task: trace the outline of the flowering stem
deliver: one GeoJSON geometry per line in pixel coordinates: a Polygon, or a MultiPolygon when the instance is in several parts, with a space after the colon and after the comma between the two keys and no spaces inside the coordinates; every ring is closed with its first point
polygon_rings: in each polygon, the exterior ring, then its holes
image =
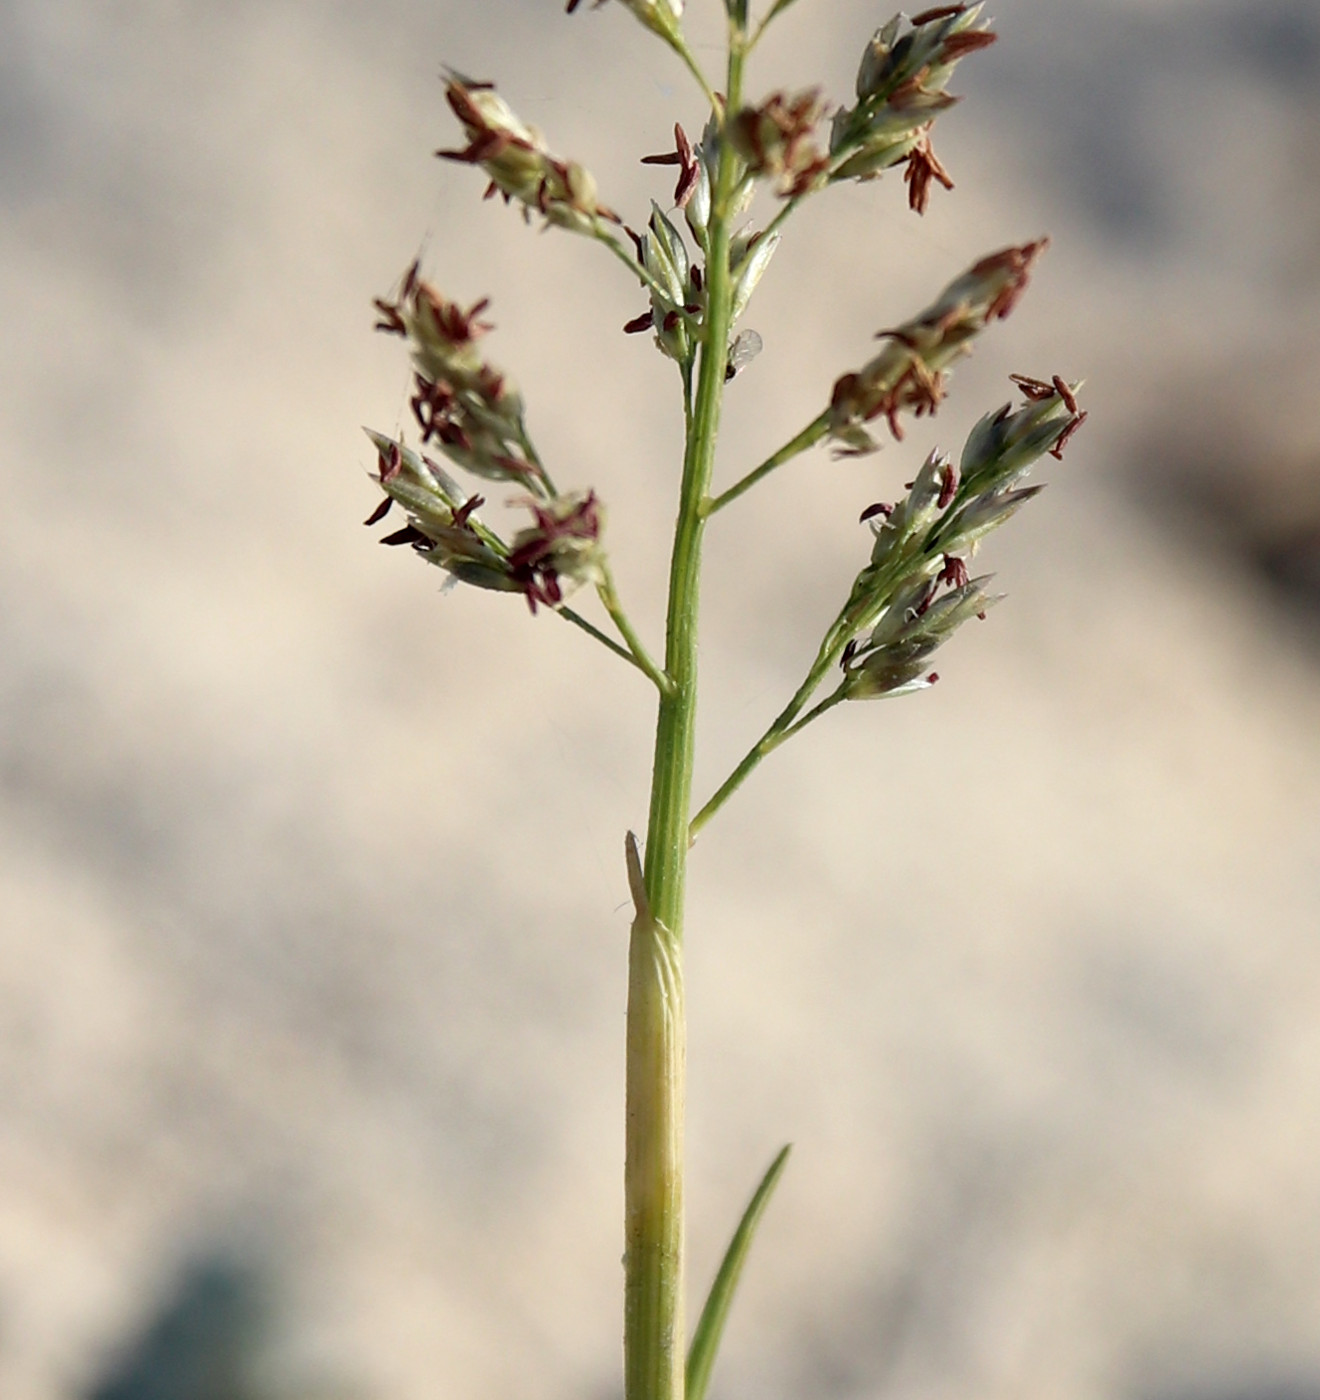
{"type": "MultiPolygon", "coordinates": [[[[651,798],[643,878],[648,917],[634,921],[629,958],[625,1196],[625,1400],[681,1400],[684,1393],[683,1238],[683,1128],[685,1089],[685,1028],[682,1007],[682,936],[696,714],[698,597],[705,501],[712,472],[724,385],[732,298],[729,263],[731,194],[737,182],[740,161],[730,145],[722,140],[709,225],[706,310],[696,384],[689,421],[670,573],[665,666],[672,687],[659,700],[651,798]]],[[[736,39],[730,46],[727,80],[731,110],[740,100],[743,56],[736,39]]]]}
{"type": "MultiPolygon", "coordinates": [[[[863,139],[855,138],[839,146],[838,150],[831,153],[829,164],[811,187],[784,200],[779,210],[767,225],[762,236],[769,237],[779,233],[789,218],[808,197],[830,183],[836,174],[864,143],[863,139]]],[[[767,22],[774,15],[767,15],[755,37],[759,38],[767,22]]]]}
{"type": "Polygon", "coordinates": [[[702,90],[713,112],[717,117],[723,115],[720,100],[711,87],[703,71],[681,35],[664,35],[669,46],[680,58],[702,90]]]}
{"type": "Polygon", "coordinates": [[[847,688],[842,684],[800,718],[795,721],[782,733],[781,742],[792,737],[847,697],[847,688]]]}
{"type": "Polygon", "coordinates": [[[561,605],[554,609],[559,616],[570,622],[613,652],[640,670],[643,669],[635,656],[581,615],[567,606],[561,605]]]}
{"type": "Polygon", "coordinates": [[[781,713],[691,821],[689,838],[694,839],[699,831],[768,754],[846,697],[844,688],[837,689],[803,716],[802,712],[832,667],[839,661],[850,639],[874,623],[897,582],[912,571],[923,551],[920,545],[916,550],[900,551],[883,569],[869,577],[864,591],[856,588],[824,636],[810,671],[781,713]]]}
{"type": "Polygon", "coordinates": [[[735,500],[775,469],[816,444],[827,434],[830,422],[830,410],[825,410],[804,429],[769,458],[727,490],[714,498],[707,498],[702,507],[704,515],[710,516],[735,500]]]}
{"type": "Polygon", "coordinates": [[[801,712],[841,654],[852,629],[847,624],[846,608],[824,638],[810,672],[785,708],[691,821],[688,837],[694,839],[700,830],[767,755],[844,697],[838,690],[799,720],[801,712]]]}
{"type": "Polygon", "coordinates": [[[605,246],[650,290],[662,296],[667,296],[665,288],[651,273],[640,260],[624,248],[610,232],[598,228],[595,238],[605,246]]]}
{"type": "Polygon", "coordinates": [[[673,680],[654,661],[626,615],[619,600],[612,573],[606,564],[601,582],[596,587],[602,603],[627,645],[627,654],[630,660],[650,678],[663,696],[673,692],[673,680]]]}

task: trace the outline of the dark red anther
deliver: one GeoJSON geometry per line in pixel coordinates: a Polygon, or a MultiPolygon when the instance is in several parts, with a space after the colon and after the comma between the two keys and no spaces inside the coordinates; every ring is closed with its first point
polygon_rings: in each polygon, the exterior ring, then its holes
{"type": "Polygon", "coordinates": [[[1070,413],[1077,414],[1078,408],[1077,400],[1070,387],[1059,375],[1054,375],[1052,381],[1053,387],[1070,413]]]}
{"type": "Polygon", "coordinates": [[[680,124],[675,123],[675,135],[678,154],[680,158],[680,174],[674,190],[674,201],[677,207],[684,208],[691,198],[699,183],[699,167],[690,142],[680,124]]]}
{"type": "Polygon", "coordinates": [[[363,523],[367,526],[375,525],[388,513],[393,503],[393,498],[387,495],[363,523]]]}
{"type": "Polygon", "coordinates": [[[433,543],[430,538],[414,525],[410,523],[406,526],[381,539],[380,543],[387,546],[414,545],[431,548],[433,543]]]}
{"type": "Polygon", "coordinates": [[[1076,432],[1087,419],[1088,413],[1084,411],[1070,421],[1050,451],[1050,455],[1062,461],[1063,450],[1076,432]]]}
{"type": "Polygon", "coordinates": [[[933,671],[926,677],[928,684],[935,684],[940,680],[940,676],[938,672],[933,671]]]}
{"type": "Polygon", "coordinates": [[[624,332],[630,334],[641,333],[651,328],[652,322],[652,312],[648,309],[647,311],[625,323],[623,327],[624,332]]]}
{"type": "Polygon", "coordinates": [[[937,577],[937,581],[945,584],[954,589],[963,587],[969,582],[969,573],[967,565],[963,559],[945,554],[943,567],[937,577]]]}
{"type": "Polygon", "coordinates": [[[374,327],[375,330],[400,335],[406,335],[406,326],[399,312],[397,305],[390,303],[378,298],[373,300],[373,305],[381,317],[374,327]]]}
{"type": "Polygon", "coordinates": [[[485,498],[475,493],[463,505],[453,512],[453,526],[460,528],[465,528],[472,513],[485,503],[485,498]]]}
{"type": "Polygon", "coordinates": [[[957,469],[950,460],[941,469],[940,490],[936,505],[943,510],[951,503],[955,496],[959,480],[957,469]]]}
{"type": "Polygon", "coordinates": [[[864,523],[878,516],[888,519],[894,510],[894,506],[884,502],[877,502],[864,509],[859,518],[859,523],[864,523]]]}
{"type": "Polygon", "coordinates": [[[955,62],[966,55],[994,44],[999,36],[995,33],[985,30],[965,30],[948,36],[941,45],[940,58],[945,63],[955,62]]]}
{"type": "Polygon", "coordinates": [[[387,450],[381,449],[378,454],[378,479],[383,484],[390,480],[400,472],[402,464],[402,454],[398,443],[391,442],[387,450]]]}
{"type": "Polygon", "coordinates": [[[1032,402],[1040,402],[1052,396],[1055,391],[1054,385],[1030,376],[1018,374],[1011,374],[1009,379],[1018,386],[1025,398],[1032,402]]]}
{"type": "Polygon", "coordinates": [[[932,179],[937,180],[947,191],[955,188],[952,178],[933,151],[928,134],[923,133],[907,157],[904,179],[909,188],[909,208],[919,214],[924,214],[929,203],[929,192],[932,179]]]}

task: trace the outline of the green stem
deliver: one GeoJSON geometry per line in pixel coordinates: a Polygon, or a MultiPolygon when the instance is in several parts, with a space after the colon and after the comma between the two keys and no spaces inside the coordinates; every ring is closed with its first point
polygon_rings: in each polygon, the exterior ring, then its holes
{"type": "Polygon", "coordinates": [[[704,515],[710,516],[735,500],[780,466],[817,444],[827,434],[830,423],[830,412],[826,409],[804,429],[769,458],[727,490],[714,498],[709,498],[703,505],[704,515]]]}
{"type": "Polygon", "coordinates": [[[706,76],[681,35],[665,36],[666,42],[682,61],[702,90],[713,112],[718,118],[722,113],[719,98],[712,89],[706,76]]]}
{"type": "Polygon", "coordinates": [[[640,670],[644,670],[639,661],[631,652],[606,634],[584,617],[571,608],[562,605],[554,609],[558,615],[576,626],[616,654],[640,670]]]}
{"type": "MultiPolygon", "coordinates": [[[[707,310],[686,444],[670,575],[665,664],[673,689],[659,700],[643,886],[650,916],[634,921],[629,960],[625,1197],[625,1400],[681,1400],[684,1392],[683,1239],[683,1148],[685,1027],[682,1012],[682,936],[697,692],[697,627],[704,502],[712,473],[722,400],[731,314],[729,201],[738,177],[738,158],[727,142],[721,142],[710,224],[707,269],[707,310]]],[[[741,89],[742,53],[731,43],[728,70],[729,106],[736,111],[741,89]]]]}
{"type": "Polygon", "coordinates": [[[792,197],[785,201],[765,229],[762,237],[769,237],[779,233],[788,219],[813,190],[810,190],[802,194],[792,197]]]}
{"type": "Polygon", "coordinates": [[[845,699],[847,695],[846,687],[842,684],[822,700],[804,715],[792,723],[782,734],[781,742],[795,736],[813,722],[845,699]]]}
{"type": "Polygon", "coordinates": [[[602,603],[627,645],[627,654],[630,660],[651,679],[662,695],[672,693],[673,681],[654,661],[629,620],[621,605],[611,571],[606,566],[597,590],[602,603]]]}
{"type": "Polygon", "coordinates": [[[837,691],[800,720],[799,716],[824,677],[840,657],[851,631],[846,623],[847,609],[826,634],[809,673],[792,698],[762,736],[690,822],[689,839],[694,839],[700,830],[739,787],[759,763],[787,739],[844,697],[837,691]]]}
{"type": "Polygon", "coordinates": [[[825,635],[809,673],[782,712],[691,821],[690,834],[691,840],[767,755],[786,740],[845,698],[842,686],[800,719],[800,715],[827,674],[840,659],[849,640],[873,625],[898,580],[911,574],[913,566],[911,551],[900,550],[879,569],[865,572],[854,585],[854,590],[825,635]]]}

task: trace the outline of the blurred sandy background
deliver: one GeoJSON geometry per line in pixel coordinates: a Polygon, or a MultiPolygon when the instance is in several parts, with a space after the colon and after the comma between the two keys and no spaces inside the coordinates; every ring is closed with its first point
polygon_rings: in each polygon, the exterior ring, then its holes
{"type": "MultiPolygon", "coordinates": [[[[500,87],[636,223],[673,178],[635,164],[701,115],[681,69],[616,5],[566,18],[557,0],[4,0],[0,28],[0,1394],[7,1400],[614,1396],[618,1371],[625,905],[621,834],[644,823],[652,705],[644,682],[577,633],[506,598],[457,592],[358,523],[377,501],[362,425],[403,426],[408,378],[398,342],[370,334],[370,306],[421,247],[430,276],[456,300],[494,296],[490,355],[519,377],[541,449],[561,482],[600,490],[625,598],[656,635],[679,443],[672,367],[618,328],[644,301],[601,251],[479,201],[481,176],[429,156],[456,138],[438,80],[443,61],[500,87]],[[223,1393],[147,1374],[152,1320],[186,1303],[219,1333],[258,1313],[259,1376],[223,1393]]],[[[1007,395],[1009,371],[1087,377],[1091,418],[1043,498],[984,551],[1011,600],[949,649],[930,695],[839,712],[770,761],[695,850],[690,915],[692,1289],[703,1290],[752,1182],[785,1139],[797,1152],[756,1250],[714,1383],[719,1397],[1306,1400],[1320,1394],[1320,17],[1316,0],[997,0],[1000,45],[964,64],[936,144],[959,184],[918,221],[897,177],[821,199],[791,231],[749,316],[767,349],[730,390],[721,471],[729,482],[813,416],[837,375],[982,252],[1050,230],[1056,240],[1025,302],[960,371],[940,419],[865,462],[800,461],[711,528],[700,791],[717,783],[793,687],[867,547],[856,515],[1007,395]]],[[[841,99],[881,10],[850,0],[800,0],[767,43],[750,90],[821,81],[841,99]]],[[[714,62],[717,0],[690,0],[692,33],[714,62]]]]}

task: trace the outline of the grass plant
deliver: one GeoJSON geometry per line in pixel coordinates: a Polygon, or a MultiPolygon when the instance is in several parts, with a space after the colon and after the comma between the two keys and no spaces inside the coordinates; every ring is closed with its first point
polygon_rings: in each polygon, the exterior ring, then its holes
{"type": "Polygon", "coordinates": [[[931,142],[936,120],[957,102],[947,87],[958,64],[995,41],[980,5],[955,4],[889,20],[865,43],[850,101],[832,104],[816,88],[748,96],[748,66],[760,39],[796,2],[773,0],[755,17],[747,0],[723,0],[728,37],[723,74],[707,75],[684,38],[683,0],[615,0],[669,49],[696,82],[709,115],[695,140],[676,123],[672,149],[643,159],[674,170],[674,189],[635,227],[603,201],[591,173],[552,149],[490,86],[450,72],[445,90],[461,139],[436,154],[482,171],[487,193],[519,206],[527,218],[594,241],[637,283],[648,304],[623,330],[647,335],[675,367],[684,426],[663,645],[649,646],[629,620],[610,571],[602,504],[592,489],[559,487],[535,447],[515,382],[485,355],[487,300],[465,308],[445,298],[414,263],[390,297],[377,300],[378,328],[405,339],[412,360],[415,443],[373,432],[382,499],[369,525],[396,506],[406,520],[383,538],[447,572],[459,584],[517,595],[530,609],[560,616],[647,677],[657,710],[646,841],[626,835],[626,867],[635,913],[630,936],[626,1049],[624,1378],[626,1400],[703,1400],[740,1269],[789,1152],[777,1154],[739,1223],[688,1346],[684,1314],[683,1156],[685,1045],[683,958],[686,871],[692,841],[768,755],[839,704],[916,694],[936,682],[932,653],[1001,598],[969,565],[982,540],[1042,489],[1022,482],[1042,454],[1058,456],[1085,416],[1064,379],[1013,375],[1016,400],[984,415],[955,460],[937,450],[919,468],[901,500],[871,504],[860,517],[870,536],[851,589],[826,627],[801,684],[713,794],[695,805],[692,782],[697,721],[699,604],[705,525],[775,471],[821,444],[846,457],[874,452],[882,435],[902,440],[905,419],[935,414],[945,396],[951,366],[1018,303],[1045,238],[983,255],[908,321],[879,331],[873,356],[839,376],[816,416],[765,461],[717,488],[716,451],[724,391],[760,342],[737,325],[800,205],[844,181],[870,182],[900,171],[910,209],[924,213],[936,185],[954,187],[931,142]],[[507,540],[483,522],[471,479],[514,490],[530,521],[507,540]],[[759,191],[772,211],[758,221],[752,211],[759,191]],[[597,619],[578,608],[595,593],[597,619]]]}

